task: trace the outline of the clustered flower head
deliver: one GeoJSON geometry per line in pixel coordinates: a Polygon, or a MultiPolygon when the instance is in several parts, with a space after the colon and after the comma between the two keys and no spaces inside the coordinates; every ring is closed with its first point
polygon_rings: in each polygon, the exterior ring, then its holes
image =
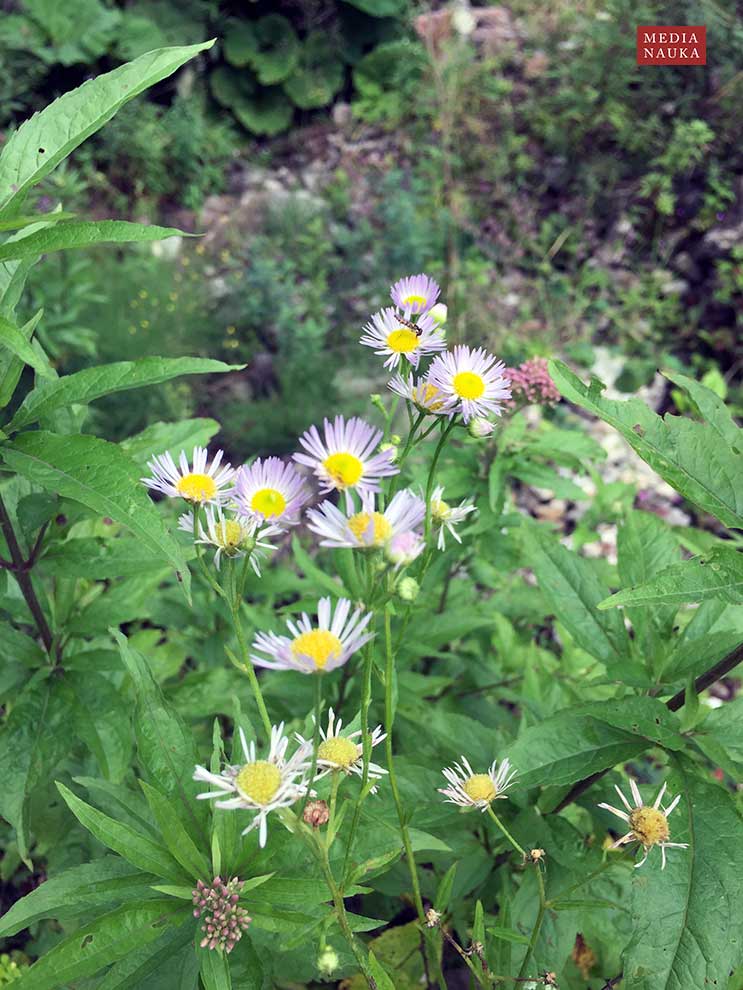
{"type": "Polygon", "coordinates": [[[666,808],[661,804],[668,785],[664,783],[651,807],[644,804],[636,781],[630,777],[629,784],[634,805],[629,802],[619,787],[615,785],[615,789],[626,810],[619,809],[606,803],[601,803],[597,806],[609,811],[629,825],[629,830],[610,847],[617,848],[629,842],[637,841],[642,845],[644,852],[642,859],[635,864],[635,868],[641,867],[646,861],[653,846],[658,845],[661,850],[661,870],[666,866],[666,848],[688,848],[688,844],[668,841],[670,837],[668,817],[681,800],[678,794],[666,808]]]}
{"type": "Polygon", "coordinates": [[[544,358],[535,357],[524,362],[517,368],[505,368],[505,375],[510,379],[512,397],[506,402],[507,408],[514,409],[519,406],[531,404],[553,405],[559,401],[560,395],[548,371],[548,361],[544,358]]]}
{"type": "Polygon", "coordinates": [[[196,888],[192,892],[195,918],[203,918],[201,929],[204,935],[200,942],[201,948],[215,949],[230,953],[252,920],[247,911],[239,906],[239,895],[244,884],[236,876],[225,882],[217,875],[209,885],[198,879],[196,888]]]}

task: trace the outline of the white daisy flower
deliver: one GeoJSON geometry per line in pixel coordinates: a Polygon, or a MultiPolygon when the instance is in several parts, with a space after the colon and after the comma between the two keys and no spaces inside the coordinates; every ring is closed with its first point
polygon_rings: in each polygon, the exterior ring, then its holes
{"type": "Polygon", "coordinates": [[[504,758],[499,768],[495,760],[486,773],[475,773],[467,759],[461,756],[462,765],[454,763],[454,768],[446,768],[442,771],[450,786],[438,789],[441,794],[445,795],[447,801],[463,807],[476,807],[483,811],[487,810],[492,801],[506,797],[505,793],[517,771],[511,770],[509,760],[504,758]]]}
{"type": "MultiPolygon", "coordinates": [[[[317,765],[319,772],[315,778],[315,782],[331,772],[341,772],[363,776],[363,744],[355,741],[364,734],[359,730],[342,735],[342,720],[336,718],[332,707],[328,713],[328,723],[327,730],[320,726],[321,741],[318,748],[317,765]]],[[[387,774],[387,770],[370,761],[368,768],[368,779],[378,779],[387,774]]],[[[378,725],[371,734],[371,744],[372,748],[387,738],[382,726],[378,725]]],[[[297,742],[312,749],[312,740],[306,740],[300,734],[296,734],[297,742]]],[[[372,793],[376,793],[376,787],[371,788],[372,793]]]]}
{"type": "Polygon", "coordinates": [[[249,465],[243,465],[236,471],[235,486],[235,499],[241,512],[282,527],[297,525],[303,507],[310,498],[310,491],[304,480],[291,462],[286,462],[277,457],[258,458],[249,465]]]}
{"type": "Polygon", "coordinates": [[[377,355],[386,356],[384,364],[386,368],[396,368],[400,362],[401,358],[405,358],[412,366],[417,368],[420,358],[445,349],[446,345],[443,333],[436,322],[427,313],[420,316],[415,327],[402,324],[393,308],[389,307],[373,315],[370,322],[364,328],[364,332],[359,340],[361,344],[374,348],[377,355]]]}
{"type": "MultiPolygon", "coordinates": [[[[268,541],[270,537],[278,535],[282,532],[278,526],[261,526],[261,521],[256,517],[248,517],[233,515],[226,518],[221,506],[206,506],[206,527],[199,519],[196,543],[217,547],[214,561],[216,568],[220,568],[222,555],[232,558],[240,558],[250,553],[250,562],[256,575],[260,577],[260,560],[269,552],[274,550],[274,546],[268,541]]],[[[194,516],[191,511],[180,515],[178,529],[194,535],[194,516]]]]}
{"type": "Polygon", "coordinates": [[[417,382],[411,377],[407,379],[398,374],[386,384],[389,389],[406,400],[412,402],[420,411],[430,415],[444,415],[448,413],[447,402],[439,387],[433,384],[426,378],[419,378],[417,382]]]}
{"type": "Polygon", "coordinates": [[[436,281],[426,274],[421,274],[405,277],[394,283],[390,289],[390,295],[393,302],[405,315],[409,319],[412,314],[424,313],[433,307],[437,300],[440,293],[440,288],[436,281]]]}
{"type": "Polygon", "coordinates": [[[284,734],[284,723],[272,727],[269,753],[266,759],[258,759],[254,742],[247,743],[243,730],[239,728],[239,735],[246,762],[242,765],[229,765],[219,774],[212,773],[202,766],[196,766],[193,779],[213,785],[215,789],[196,795],[200,799],[214,799],[216,808],[231,810],[242,809],[257,813],[252,821],[243,831],[244,835],[259,826],[259,845],[265,847],[267,834],[267,815],[276,809],[288,807],[304,796],[308,790],[307,776],[311,766],[308,748],[301,745],[289,759],[285,756],[290,741],[284,734]]]}
{"type": "Polygon", "coordinates": [[[329,501],[325,501],[316,509],[307,510],[308,528],[321,537],[320,546],[372,549],[383,547],[397,534],[411,530],[420,524],[425,514],[424,502],[408,490],[402,490],[394,495],[384,512],[376,511],[374,507],[375,496],[365,497],[362,511],[346,516],[339,508],[329,501]]]}
{"type": "Polygon", "coordinates": [[[465,499],[457,506],[451,506],[443,500],[444,490],[442,486],[437,486],[432,493],[431,502],[431,517],[438,530],[438,536],[437,545],[439,550],[445,550],[445,531],[447,530],[457,542],[461,544],[461,538],[456,531],[455,526],[464,521],[469,513],[476,511],[476,508],[470,499],[465,499]]]}
{"type": "Polygon", "coordinates": [[[306,674],[331,671],[345,664],[351,656],[372,638],[373,634],[365,631],[372,618],[372,613],[357,609],[350,616],[351,602],[344,598],[338,600],[333,615],[329,596],[319,600],[317,612],[317,628],[314,628],[308,615],[303,612],[298,622],[287,620],[290,636],[282,636],[271,633],[258,633],[253,640],[251,659],[256,666],[279,670],[294,669],[306,674]]]}
{"type": "Polygon", "coordinates": [[[429,368],[427,380],[439,388],[446,405],[446,411],[449,416],[460,413],[465,423],[475,417],[484,417],[490,414],[500,415],[503,408],[501,402],[510,398],[511,394],[509,379],[503,375],[506,366],[482,348],[471,349],[465,345],[458,345],[451,351],[435,356],[429,368]]]}
{"type": "Polygon", "coordinates": [[[211,463],[207,463],[207,449],[202,447],[194,447],[192,459],[193,467],[189,466],[185,451],[181,452],[178,466],[169,452],[154,457],[147,465],[154,477],[139,479],[149,488],[160,492],[170,497],[180,497],[193,503],[222,503],[228,500],[232,494],[231,483],[235,474],[229,463],[220,467],[224,451],[218,450],[211,463]]]}
{"type": "Polygon", "coordinates": [[[345,492],[347,510],[351,511],[353,503],[350,493],[353,489],[363,497],[380,490],[379,479],[398,473],[400,469],[393,464],[394,450],[376,451],[383,436],[382,431],[374,429],[362,419],[354,417],[347,421],[339,414],[334,421],[324,420],[324,437],[314,425],[300,437],[300,443],[306,452],[293,454],[296,461],[312,469],[320,482],[322,492],[328,492],[334,489],[345,492]]]}
{"type": "Polygon", "coordinates": [[[688,848],[688,844],[668,842],[670,834],[667,818],[680,802],[680,795],[676,796],[666,808],[661,805],[667,785],[663,784],[652,806],[644,805],[636,781],[630,777],[629,782],[634,806],[630,804],[619,787],[615,785],[615,789],[626,811],[614,807],[606,803],[600,803],[598,807],[608,810],[629,825],[630,830],[613,844],[611,848],[616,848],[633,841],[638,841],[643,845],[644,857],[635,865],[635,869],[641,867],[647,859],[650,849],[655,845],[659,845],[661,850],[662,870],[666,866],[666,848],[688,848]]]}

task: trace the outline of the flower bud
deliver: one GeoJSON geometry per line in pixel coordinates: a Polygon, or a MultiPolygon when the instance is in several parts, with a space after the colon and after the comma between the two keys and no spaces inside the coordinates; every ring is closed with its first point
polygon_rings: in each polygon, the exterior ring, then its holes
{"type": "Polygon", "coordinates": [[[493,433],[495,426],[492,422],[482,417],[475,417],[468,423],[468,431],[471,437],[478,439],[483,439],[488,437],[493,433]]]}
{"type": "Polygon", "coordinates": [[[323,800],[312,800],[306,804],[303,814],[303,821],[314,828],[318,828],[329,821],[329,809],[327,803],[323,800]]]}
{"type": "Polygon", "coordinates": [[[325,945],[322,950],[317,960],[317,968],[320,973],[325,976],[331,976],[334,971],[338,968],[340,961],[337,953],[330,945],[325,945]]]}
{"type": "Polygon", "coordinates": [[[448,314],[447,306],[443,303],[437,303],[428,311],[428,315],[440,326],[444,324],[447,318],[448,314]]]}
{"type": "Polygon", "coordinates": [[[379,448],[380,452],[391,451],[391,459],[393,462],[397,460],[398,454],[398,447],[395,443],[391,443],[382,443],[379,448]]]}
{"type": "Polygon", "coordinates": [[[420,589],[417,581],[411,577],[403,577],[399,582],[397,586],[397,592],[399,596],[403,601],[410,602],[414,601],[417,597],[420,589]]]}
{"type": "Polygon", "coordinates": [[[421,536],[413,531],[407,531],[393,536],[386,548],[386,556],[388,561],[398,567],[408,565],[420,555],[425,545],[421,536]]]}

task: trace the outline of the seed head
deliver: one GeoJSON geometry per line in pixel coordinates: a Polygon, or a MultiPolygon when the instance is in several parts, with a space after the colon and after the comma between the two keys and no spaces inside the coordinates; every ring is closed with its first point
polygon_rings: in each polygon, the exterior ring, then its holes
{"type": "Polygon", "coordinates": [[[329,808],[327,804],[324,800],[312,800],[307,803],[303,813],[303,821],[314,828],[318,828],[329,821],[329,808]]]}

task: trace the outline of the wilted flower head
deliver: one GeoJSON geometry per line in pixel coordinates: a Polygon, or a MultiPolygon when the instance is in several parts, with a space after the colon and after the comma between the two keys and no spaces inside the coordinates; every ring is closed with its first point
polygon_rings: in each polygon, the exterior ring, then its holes
{"type": "Polygon", "coordinates": [[[461,538],[456,531],[455,527],[465,519],[469,513],[476,511],[475,507],[469,499],[465,499],[457,506],[452,506],[443,500],[444,490],[442,486],[437,486],[432,493],[431,502],[431,518],[438,531],[437,547],[441,550],[445,550],[445,530],[449,532],[457,542],[461,544],[461,538]]]}
{"type": "Polygon", "coordinates": [[[230,486],[235,474],[229,463],[220,467],[224,452],[219,449],[209,465],[206,448],[196,446],[193,451],[191,467],[185,452],[181,452],[177,466],[169,452],[154,457],[146,464],[154,476],[140,479],[147,487],[172,498],[179,497],[196,504],[209,503],[223,503],[231,497],[232,491],[230,486]]]}
{"type": "Polygon", "coordinates": [[[258,633],[253,641],[251,661],[257,666],[280,670],[292,669],[306,674],[328,672],[341,666],[374,635],[365,631],[372,618],[372,613],[357,609],[351,615],[351,602],[343,597],[337,601],[334,614],[329,596],[319,600],[317,612],[317,626],[314,626],[307,613],[303,613],[298,621],[286,620],[290,636],[280,636],[273,633],[258,633]]]}
{"type": "Polygon", "coordinates": [[[327,824],[330,816],[329,807],[326,801],[318,799],[309,801],[305,806],[302,816],[304,822],[314,828],[327,824]]]}
{"type": "Polygon", "coordinates": [[[377,355],[386,357],[384,367],[392,369],[397,367],[403,357],[416,369],[421,358],[446,348],[446,344],[444,336],[437,323],[427,314],[420,315],[414,328],[401,323],[394,308],[389,307],[373,315],[370,322],[365,326],[360,341],[363,345],[374,348],[377,355]]]}
{"type": "Polygon", "coordinates": [[[421,522],[425,513],[424,502],[408,490],[403,490],[395,494],[384,512],[375,511],[375,496],[371,495],[364,498],[362,511],[347,516],[330,501],[325,501],[316,509],[309,510],[307,514],[309,528],[321,537],[320,544],[324,546],[368,549],[383,548],[397,535],[412,529],[421,522]]]}
{"type": "Polygon", "coordinates": [[[534,404],[556,404],[560,399],[560,394],[549,374],[547,359],[536,357],[523,362],[518,368],[506,368],[504,374],[511,382],[511,399],[506,404],[508,408],[513,409],[523,405],[534,404]]]}
{"type": "Polygon", "coordinates": [[[472,349],[465,345],[458,345],[452,351],[436,355],[428,370],[427,380],[439,389],[448,416],[460,414],[466,424],[474,417],[484,417],[490,414],[501,415],[504,401],[511,397],[509,381],[505,374],[505,365],[482,348],[472,349]]]}
{"type": "Polygon", "coordinates": [[[443,794],[449,802],[465,807],[478,807],[482,812],[486,810],[493,800],[505,798],[505,793],[517,771],[511,770],[509,760],[505,758],[498,769],[497,761],[493,762],[486,773],[475,773],[467,759],[462,755],[461,765],[455,763],[453,768],[446,768],[442,771],[449,784],[447,788],[439,789],[439,793],[443,794]]]}
{"type": "Polygon", "coordinates": [[[219,774],[212,773],[202,766],[196,766],[193,780],[210,784],[217,789],[196,795],[200,799],[215,799],[216,808],[231,810],[244,809],[255,813],[253,820],[243,831],[243,836],[258,825],[260,847],[265,846],[267,835],[267,816],[271,811],[290,806],[306,794],[308,789],[307,775],[310,768],[308,747],[300,746],[290,758],[286,756],[289,740],[284,734],[284,723],[272,727],[268,757],[258,760],[255,742],[248,743],[243,730],[238,731],[246,763],[242,765],[229,765],[219,774]]]}
{"type": "Polygon", "coordinates": [[[629,825],[629,831],[612,844],[612,849],[633,841],[641,842],[645,854],[640,861],[634,865],[636,869],[642,866],[647,859],[650,849],[655,845],[659,845],[661,850],[661,870],[666,866],[666,848],[688,848],[688,844],[669,842],[670,832],[667,819],[680,801],[680,795],[676,796],[666,808],[661,805],[667,785],[663,784],[652,806],[644,805],[637,784],[631,777],[629,781],[634,806],[629,803],[620,788],[615,785],[615,789],[626,810],[622,810],[602,802],[598,806],[611,812],[629,825]]]}
{"type": "Polygon", "coordinates": [[[240,892],[244,884],[236,876],[225,882],[217,875],[209,885],[198,879],[196,888],[191,892],[194,906],[194,917],[204,919],[200,930],[205,934],[200,942],[201,948],[216,949],[230,953],[252,920],[245,909],[241,908],[238,903],[240,892]]]}
{"type": "Polygon", "coordinates": [[[440,293],[440,288],[436,281],[426,274],[421,274],[405,277],[394,283],[390,289],[390,296],[396,307],[404,312],[405,318],[409,319],[412,314],[426,313],[436,302],[440,293]]]}
{"type": "MultiPolygon", "coordinates": [[[[221,506],[206,506],[206,527],[199,519],[196,543],[216,546],[215,565],[219,570],[222,555],[232,558],[238,558],[250,553],[250,562],[256,574],[260,576],[260,559],[275,548],[268,539],[281,533],[280,528],[275,526],[261,526],[260,520],[256,517],[249,518],[235,515],[225,515],[221,506]]],[[[194,534],[194,513],[183,513],[179,519],[178,528],[183,531],[194,534]]]]}
{"type": "Polygon", "coordinates": [[[419,378],[417,382],[412,378],[404,378],[398,374],[388,382],[388,388],[406,400],[412,402],[421,412],[431,415],[445,415],[447,411],[447,406],[440,388],[432,383],[426,378],[419,378]]]}

